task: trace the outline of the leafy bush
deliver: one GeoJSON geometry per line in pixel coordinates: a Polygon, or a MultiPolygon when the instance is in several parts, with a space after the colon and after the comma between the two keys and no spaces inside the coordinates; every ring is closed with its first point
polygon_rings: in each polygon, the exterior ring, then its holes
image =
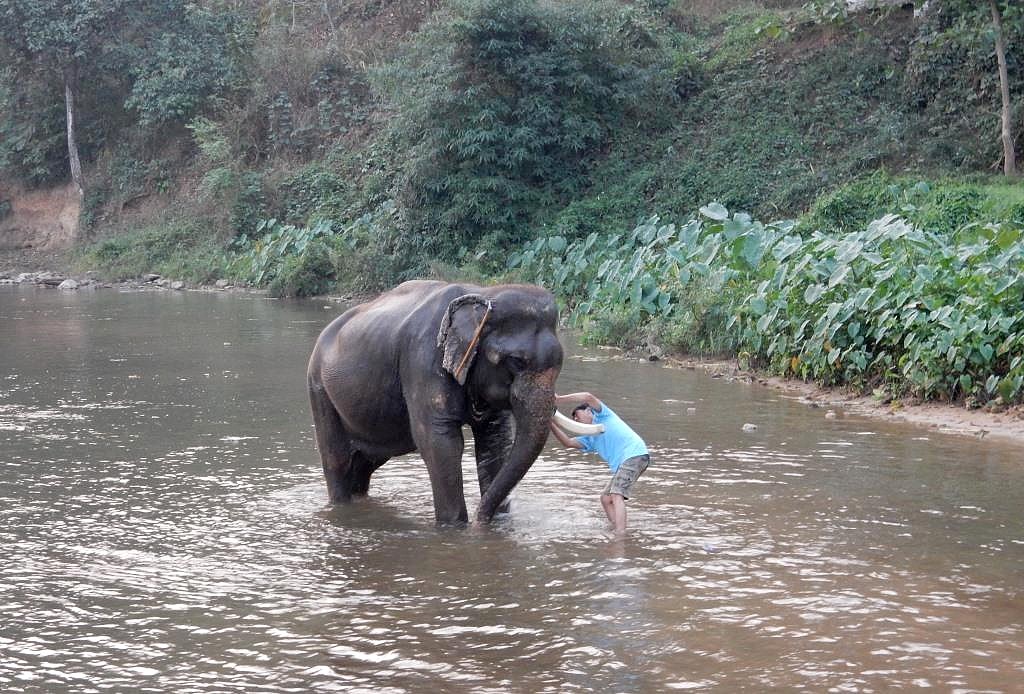
{"type": "Polygon", "coordinates": [[[380,291],[394,286],[405,280],[421,276],[425,273],[427,261],[401,242],[401,223],[399,210],[393,201],[386,200],[372,212],[363,215],[343,228],[333,239],[335,271],[339,287],[358,292],[380,291]]]}
{"type": "Polygon", "coordinates": [[[190,120],[210,97],[222,95],[239,86],[244,76],[240,50],[252,39],[248,25],[240,14],[221,8],[217,11],[207,10],[196,4],[188,4],[167,13],[177,18],[146,42],[145,46],[131,51],[130,69],[133,79],[125,105],[138,113],[139,122],[143,127],[174,122],[184,123],[190,120]]]}
{"type": "Polygon", "coordinates": [[[588,237],[570,243],[558,236],[540,238],[508,261],[527,278],[543,282],[570,301],[572,320],[588,329],[594,316],[611,317],[632,330],[655,317],[678,324],[675,329],[663,326],[662,333],[706,349],[716,344],[741,350],[774,371],[833,384],[847,384],[866,389],[881,386],[896,394],[913,393],[929,398],[966,399],[979,403],[998,395],[1006,401],[1021,399],[1024,370],[1024,238],[1020,224],[968,225],[954,238],[919,229],[891,214],[855,232],[813,233],[806,239],[795,233],[793,221],[763,224],[714,204],[701,208],[702,216],[678,227],[650,218],[627,234],[588,237]],[[689,297],[706,296],[701,313],[685,313],[689,297]]]}
{"type": "Polygon", "coordinates": [[[234,256],[230,262],[230,273],[241,281],[257,286],[267,286],[280,295],[309,295],[322,292],[333,286],[353,291],[380,291],[413,276],[423,267],[396,243],[395,221],[396,207],[388,201],[372,213],[367,214],[342,227],[325,219],[307,227],[284,224],[274,219],[260,221],[254,234],[240,236],[233,245],[234,256]]]}
{"type": "Polygon", "coordinates": [[[985,219],[994,222],[1024,222],[1024,189],[997,179],[969,181],[951,180],[924,181],[878,173],[843,186],[818,199],[798,227],[804,234],[816,229],[845,232],[863,229],[872,220],[878,218],[894,209],[916,226],[946,235],[954,234],[960,228],[978,219],[985,219]]]}
{"type": "Polygon", "coordinates": [[[400,58],[375,75],[399,113],[392,123],[405,151],[395,165],[402,171],[400,201],[409,210],[412,223],[410,243],[419,244],[424,255],[455,256],[460,247],[472,248],[479,239],[496,232],[511,246],[527,237],[530,222],[573,197],[588,184],[587,164],[630,112],[656,114],[674,98],[663,56],[641,20],[611,3],[541,3],[534,0],[481,0],[457,3],[455,16],[428,26],[400,58]]]}
{"type": "Polygon", "coordinates": [[[324,293],[334,285],[334,268],[327,245],[320,239],[311,242],[302,252],[287,257],[268,285],[271,295],[276,297],[295,296],[311,296],[324,293]]]}
{"type": "Polygon", "coordinates": [[[261,177],[256,172],[247,172],[238,177],[237,191],[231,206],[229,224],[235,236],[242,236],[257,233],[260,221],[265,217],[267,205],[261,177]]]}
{"type": "Polygon", "coordinates": [[[117,280],[136,278],[147,272],[152,272],[169,277],[201,283],[219,278],[227,262],[223,251],[200,226],[186,222],[172,222],[165,225],[150,226],[131,233],[122,234],[99,241],[83,248],[76,261],[77,265],[96,270],[105,276],[117,280]]]}
{"type": "Polygon", "coordinates": [[[299,272],[302,266],[301,258],[314,240],[321,240],[331,234],[332,228],[330,222],[321,222],[311,227],[299,227],[282,223],[275,219],[259,221],[252,235],[241,235],[233,245],[237,255],[231,265],[232,274],[251,285],[259,287],[266,286],[280,273],[283,265],[291,258],[300,258],[298,264],[293,267],[292,272],[299,272]]]}
{"type": "Polygon", "coordinates": [[[319,220],[342,220],[350,217],[350,207],[355,197],[353,187],[342,175],[316,164],[306,167],[288,178],[278,186],[278,194],[283,200],[282,219],[289,223],[298,224],[314,224],[319,220]]]}
{"type": "Polygon", "coordinates": [[[670,316],[683,304],[689,292],[694,291],[718,297],[717,303],[727,302],[736,289],[753,281],[763,253],[761,242],[778,234],[778,228],[790,230],[792,222],[766,227],[742,214],[730,221],[722,205],[714,204],[702,210],[713,217],[711,225],[695,218],[678,229],[672,224],[661,224],[658,217],[650,217],[629,232],[600,236],[596,233],[569,243],[561,236],[542,237],[509,258],[509,268],[520,268],[532,279],[543,282],[571,301],[573,317],[577,322],[591,314],[608,312],[612,307],[627,307],[637,316],[670,316]],[[720,254],[728,256],[723,263],[720,254]]]}
{"type": "Polygon", "coordinates": [[[1019,397],[1024,379],[1024,272],[1024,245],[1019,225],[975,225],[953,243],[942,235],[918,229],[892,214],[871,223],[866,230],[840,236],[816,234],[806,241],[796,237],[778,239],[771,249],[774,267],[737,312],[744,342],[775,369],[830,383],[849,383],[862,386],[886,385],[896,392],[909,391],[926,397],[988,399],[997,393],[1007,400],[1019,397]]]}

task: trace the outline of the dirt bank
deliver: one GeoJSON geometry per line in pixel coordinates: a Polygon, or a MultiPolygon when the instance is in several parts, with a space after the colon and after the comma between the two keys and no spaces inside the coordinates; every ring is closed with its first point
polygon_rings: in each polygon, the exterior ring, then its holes
{"type": "Polygon", "coordinates": [[[75,242],[78,232],[78,222],[81,206],[81,199],[73,183],[44,189],[27,190],[17,185],[0,180],[0,201],[6,205],[4,214],[0,219],[0,249],[19,249],[30,248],[48,250],[66,249],[75,242]]]}
{"type": "Polygon", "coordinates": [[[822,388],[812,383],[758,374],[739,369],[736,362],[703,360],[684,357],[666,359],[672,367],[703,370],[711,377],[728,378],[756,382],[779,391],[811,407],[821,408],[825,417],[830,409],[838,414],[849,414],[877,419],[902,422],[942,433],[980,438],[993,438],[1024,446],[1024,407],[1016,406],[999,413],[942,403],[921,403],[911,400],[884,402],[872,397],[855,394],[839,388],[822,388]]]}
{"type": "Polygon", "coordinates": [[[10,274],[51,271],[66,274],[70,274],[70,261],[68,252],[63,250],[42,250],[34,248],[22,248],[8,249],[0,248],[0,272],[6,271],[10,274]]]}

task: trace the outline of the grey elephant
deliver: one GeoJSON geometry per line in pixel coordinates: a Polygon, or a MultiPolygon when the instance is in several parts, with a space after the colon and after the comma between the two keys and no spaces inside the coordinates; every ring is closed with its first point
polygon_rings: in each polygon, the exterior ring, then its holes
{"type": "Polygon", "coordinates": [[[432,489],[436,522],[443,524],[467,522],[461,461],[464,447],[463,425],[472,429],[481,498],[476,520],[488,522],[497,511],[507,508],[506,497],[536,460],[547,439],[549,421],[555,409],[555,383],[562,367],[563,351],[557,335],[558,311],[553,295],[536,285],[475,286],[422,280],[407,282],[367,303],[351,308],[322,330],[308,364],[308,386],[317,441],[330,501],[343,502],[367,494],[371,475],[390,458],[418,450],[426,464],[432,489]]]}

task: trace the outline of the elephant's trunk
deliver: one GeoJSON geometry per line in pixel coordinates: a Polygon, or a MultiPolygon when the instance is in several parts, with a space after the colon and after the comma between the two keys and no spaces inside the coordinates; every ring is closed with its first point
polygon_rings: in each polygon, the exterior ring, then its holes
{"type": "Polygon", "coordinates": [[[530,468],[545,445],[549,431],[548,424],[555,408],[555,394],[554,385],[559,372],[558,368],[551,368],[539,373],[521,373],[513,383],[510,395],[515,426],[515,437],[507,458],[482,497],[476,519],[481,522],[489,521],[510,492],[530,468]]]}

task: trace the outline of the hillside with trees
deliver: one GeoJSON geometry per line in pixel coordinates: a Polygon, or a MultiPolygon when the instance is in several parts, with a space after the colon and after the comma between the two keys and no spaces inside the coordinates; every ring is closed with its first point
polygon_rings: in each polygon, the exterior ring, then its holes
{"type": "Polygon", "coordinates": [[[531,279],[553,286],[577,323],[596,339],[624,343],[650,342],[702,353],[738,353],[781,372],[825,381],[978,402],[1020,399],[1024,326],[1011,317],[1024,283],[1018,272],[1024,196],[1015,174],[1022,122],[1024,12],[1007,0],[851,3],[840,0],[586,0],[204,1],[191,3],[0,0],[0,227],[15,214],[21,192],[71,184],[81,201],[74,262],[116,278],[155,272],[199,283],[224,278],[284,295],[375,291],[416,276],[531,279]],[[956,297],[992,308],[980,329],[967,321],[975,304],[957,305],[955,315],[932,316],[956,297]],[[884,301],[865,297],[890,262],[884,301]],[[903,278],[901,263],[942,265],[903,278]],[[925,296],[915,315],[904,314],[909,296],[925,296]],[[962,278],[965,269],[989,268],[972,284],[962,278]],[[765,331],[787,338],[765,343],[765,331]]]}

